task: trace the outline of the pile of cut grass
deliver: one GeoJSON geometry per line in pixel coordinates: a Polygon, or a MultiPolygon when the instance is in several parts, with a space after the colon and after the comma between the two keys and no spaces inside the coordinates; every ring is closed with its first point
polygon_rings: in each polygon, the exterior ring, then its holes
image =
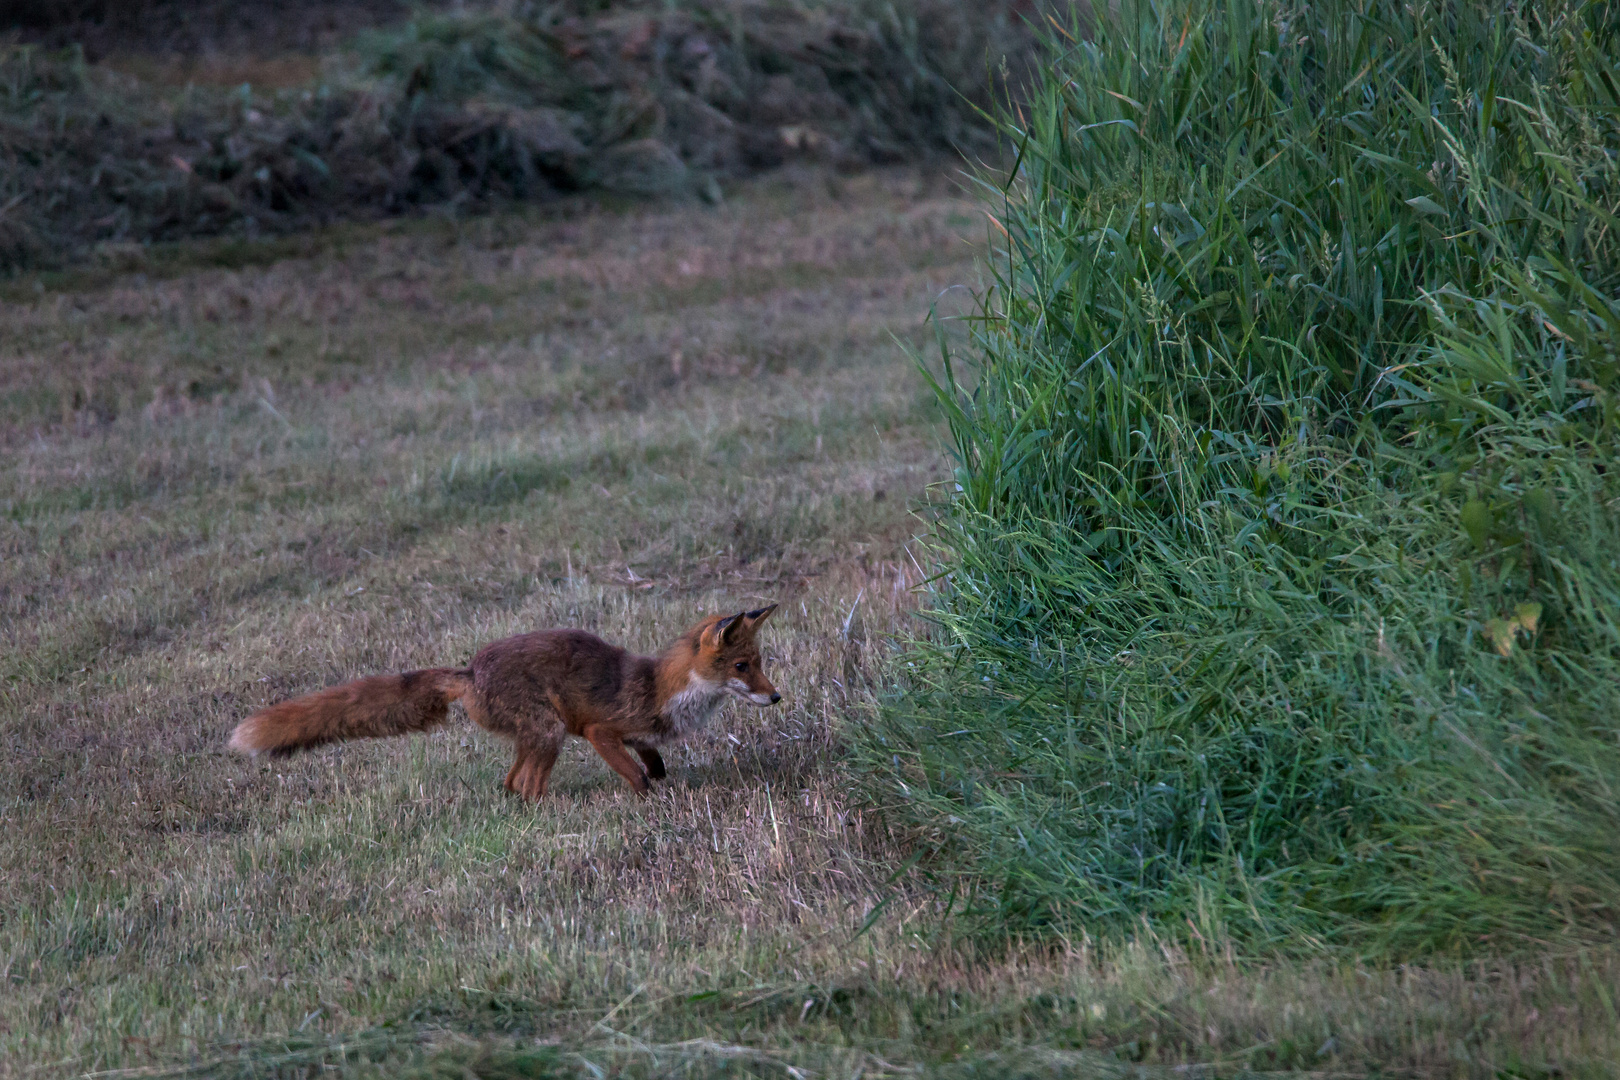
{"type": "Polygon", "coordinates": [[[313,55],[328,50],[358,31],[405,20],[415,11],[464,7],[453,0],[166,0],[8,0],[0,29],[20,40],[56,49],[79,43],[94,62],[107,57],[130,59],[141,56],[172,62],[194,71],[217,72],[219,61],[248,56],[260,60],[295,54],[313,55]]]}
{"type": "Polygon", "coordinates": [[[435,208],[453,213],[592,188],[635,196],[719,197],[718,182],[801,158],[847,167],[915,160],[940,151],[985,149],[989,135],[976,110],[1024,49],[1028,36],[1006,0],[972,10],[938,0],[879,6],[862,1],[677,6],[629,0],[624,3],[419,12],[406,24],[363,33],[315,85],[276,92],[198,87],[167,91],[86,62],[77,47],[51,53],[33,45],[0,45],[0,269],[57,265],[95,247],[126,264],[140,253],[131,246],[191,236],[276,234],[327,222],[435,208]]]}
{"type": "Polygon", "coordinates": [[[1620,335],[1620,13],[1610,4],[1400,4],[1372,0],[1125,0],[1050,44],[1057,56],[1032,100],[1007,125],[1021,156],[997,212],[1006,231],[966,377],[948,354],[933,386],[949,412],[959,469],[937,536],[947,551],[934,643],[919,656],[911,688],[863,738],[863,755],[891,808],[940,850],[937,868],[994,924],[1128,933],[1390,957],[1614,940],[1620,887],[1620,549],[1615,414],[1620,335]]]}

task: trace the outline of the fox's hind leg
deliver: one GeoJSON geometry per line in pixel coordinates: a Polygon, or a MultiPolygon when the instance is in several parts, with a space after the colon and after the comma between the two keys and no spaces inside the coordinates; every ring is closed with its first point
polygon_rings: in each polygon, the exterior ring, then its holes
{"type": "Polygon", "coordinates": [[[548,709],[541,709],[538,715],[516,716],[511,711],[494,717],[495,723],[474,716],[487,728],[512,738],[515,744],[515,756],[504,782],[505,789],[531,801],[543,797],[552,770],[566,735],[566,728],[560,719],[548,709]]]}
{"type": "Polygon", "coordinates": [[[555,738],[544,738],[534,741],[526,740],[518,743],[515,759],[505,781],[506,789],[530,801],[538,800],[545,794],[550,774],[558,756],[562,739],[561,724],[555,738]]]}
{"type": "Polygon", "coordinates": [[[566,727],[550,705],[532,700],[509,701],[478,691],[462,700],[473,722],[496,734],[512,740],[515,745],[515,757],[502,785],[506,790],[529,800],[537,800],[544,794],[550,774],[566,735],[566,727]]]}
{"type": "Polygon", "coordinates": [[[515,793],[519,791],[518,778],[528,775],[524,771],[530,767],[531,753],[528,747],[519,746],[516,751],[515,759],[504,781],[505,790],[515,793]]]}

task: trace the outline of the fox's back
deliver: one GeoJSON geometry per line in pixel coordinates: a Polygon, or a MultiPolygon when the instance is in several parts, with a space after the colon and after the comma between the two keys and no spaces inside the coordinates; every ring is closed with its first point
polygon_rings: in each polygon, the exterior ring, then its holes
{"type": "Polygon", "coordinates": [[[524,712],[555,711],[576,734],[583,725],[625,716],[652,702],[652,661],[636,656],[585,631],[574,629],[552,629],[518,635],[489,644],[476,654],[471,664],[475,693],[494,710],[524,712]]]}

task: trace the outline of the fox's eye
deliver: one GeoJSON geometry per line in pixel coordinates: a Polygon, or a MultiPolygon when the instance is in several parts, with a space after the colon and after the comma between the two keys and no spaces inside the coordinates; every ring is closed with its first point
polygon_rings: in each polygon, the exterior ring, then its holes
{"type": "Polygon", "coordinates": [[[748,670],[748,663],[745,661],[739,661],[734,665],[736,670],[740,672],[748,670]]]}

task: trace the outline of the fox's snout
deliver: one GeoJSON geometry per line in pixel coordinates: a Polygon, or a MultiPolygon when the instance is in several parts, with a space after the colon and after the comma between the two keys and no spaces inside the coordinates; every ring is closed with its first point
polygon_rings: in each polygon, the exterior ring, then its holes
{"type": "Polygon", "coordinates": [[[749,697],[752,703],[762,707],[777,704],[782,700],[782,696],[777,690],[773,684],[763,677],[763,673],[757,673],[756,678],[749,687],[749,697]]]}
{"type": "Polygon", "coordinates": [[[783,696],[767,681],[761,678],[751,681],[734,678],[727,683],[726,688],[731,694],[754,705],[763,707],[779,703],[783,696]]]}
{"type": "Polygon", "coordinates": [[[773,689],[766,692],[761,692],[734,685],[730,688],[733,694],[757,706],[765,707],[779,703],[782,699],[782,695],[773,689]]]}

